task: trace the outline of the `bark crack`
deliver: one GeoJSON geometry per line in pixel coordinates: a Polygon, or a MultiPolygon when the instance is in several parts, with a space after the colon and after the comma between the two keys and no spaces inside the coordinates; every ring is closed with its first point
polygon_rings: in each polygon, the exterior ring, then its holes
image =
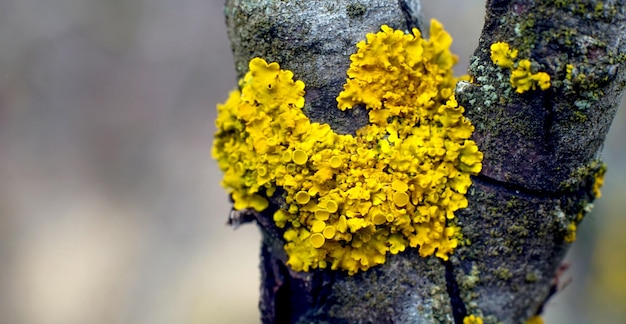
{"type": "Polygon", "coordinates": [[[513,193],[519,196],[535,197],[552,199],[556,199],[561,197],[567,192],[554,192],[541,190],[531,189],[525,187],[520,185],[504,181],[499,180],[480,174],[478,175],[473,177],[473,181],[485,186],[494,187],[513,193]]]}
{"type": "Polygon", "coordinates": [[[421,32],[421,27],[420,25],[421,21],[419,13],[421,12],[421,4],[419,0],[398,0],[399,6],[405,18],[407,26],[407,29],[418,28],[421,32]]]}
{"type": "Polygon", "coordinates": [[[445,268],[446,289],[450,299],[450,303],[455,324],[462,324],[464,319],[467,315],[467,311],[463,300],[460,295],[460,289],[455,277],[454,272],[454,268],[452,262],[448,260],[449,261],[442,261],[445,268]]]}

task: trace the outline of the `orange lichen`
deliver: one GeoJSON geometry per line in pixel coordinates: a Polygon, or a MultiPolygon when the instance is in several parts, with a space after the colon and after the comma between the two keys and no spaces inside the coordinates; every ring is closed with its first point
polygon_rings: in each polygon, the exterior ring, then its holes
{"type": "Polygon", "coordinates": [[[250,70],[240,83],[241,91],[234,91],[224,105],[218,105],[217,132],[212,154],[225,174],[222,182],[235,201],[235,208],[267,209],[268,201],[280,186],[284,199],[273,217],[276,226],[284,229],[285,248],[290,266],[298,272],[318,268],[344,269],[351,274],[385,262],[386,253],[399,253],[407,247],[418,247],[421,256],[435,255],[446,260],[457,245],[459,230],[454,224],[454,212],[468,205],[465,195],[471,183],[470,176],[481,170],[482,154],[470,138],[473,127],[454,98],[453,90],[458,79],[452,76],[452,67],[457,59],[449,50],[452,39],[437,21],[432,21],[429,41],[422,38],[415,28],[411,36],[382,25],[380,33],[366,35],[367,40],[357,44],[358,51],[352,56],[346,84],[337,98],[339,108],[345,110],[361,104],[368,109],[370,123],[357,131],[355,136],[337,134],[326,124],[312,123],[302,112],[304,101],[304,83],[292,80],[293,74],[259,58],[250,61],[250,70]]]}

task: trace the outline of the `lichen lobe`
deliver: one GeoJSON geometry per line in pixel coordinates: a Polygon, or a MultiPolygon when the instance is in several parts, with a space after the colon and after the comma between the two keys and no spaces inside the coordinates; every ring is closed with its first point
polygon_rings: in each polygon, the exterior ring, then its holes
{"type": "Polygon", "coordinates": [[[452,41],[439,22],[432,21],[429,40],[423,39],[416,28],[410,35],[383,25],[380,32],[367,35],[367,40],[357,44],[358,51],[350,57],[352,62],[344,89],[337,97],[338,108],[345,110],[361,105],[369,111],[369,124],[357,131],[356,136],[336,134],[329,125],[312,122],[303,114],[305,86],[302,81],[294,81],[292,71],[281,70],[278,64],[255,58],[249,63],[250,70],[240,82],[241,90],[232,92],[226,103],[218,106],[217,132],[213,153],[225,174],[223,184],[230,192],[236,209],[251,208],[262,211],[268,207],[270,198],[281,189],[283,201],[273,216],[276,226],[283,229],[288,264],[298,272],[319,268],[342,269],[351,274],[384,263],[387,254],[396,254],[410,247],[418,247],[421,256],[435,255],[445,260],[457,245],[458,230],[453,212],[467,206],[465,195],[471,183],[470,175],[480,172],[482,154],[470,138],[473,128],[451,93],[457,79],[451,75],[456,58],[448,51],[452,41]]]}

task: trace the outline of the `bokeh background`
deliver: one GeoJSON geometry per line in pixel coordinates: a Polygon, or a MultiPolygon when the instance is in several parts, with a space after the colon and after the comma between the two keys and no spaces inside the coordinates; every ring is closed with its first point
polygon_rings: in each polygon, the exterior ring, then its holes
{"type": "MultiPolygon", "coordinates": [[[[225,225],[229,207],[227,196],[219,185],[220,173],[210,154],[216,106],[236,84],[222,11],[223,0],[0,0],[0,323],[68,324],[91,323],[259,323],[257,305],[259,281],[258,262],[259,234],[254,225],[244,226],[235,231],[225,225]]],[[[606,142],[604,157],[609,166],[602,198],[585,221],[567,259],[573,264],[565,276],[572,282],[547,305],[546,323],[626,323],[626,217],[626,154],[624,148],[626,113],[622,107],[616,118],[606,142]]],[[[457,73],[464,73],[483,23],[483,1],[423,1],[425,18],[438,17],[455,38],[454,50],[461,58],[457,73]]]]}

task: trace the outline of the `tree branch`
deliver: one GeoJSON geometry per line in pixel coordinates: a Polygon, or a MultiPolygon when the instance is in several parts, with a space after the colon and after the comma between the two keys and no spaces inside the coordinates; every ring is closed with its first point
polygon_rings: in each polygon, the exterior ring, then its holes
{"type": "Polygon", "coordinates": [[[568,247],[566,237],[590,209],[595,196],[594,187],[596,179],[603,171],[599,156],[608,129],[619,104],[624,86],[624,22],[623,1],[488,1],[485,26],[469,70],[475,83],[460,83],[457,88],[457,97],[476,127],[474,138],[485,155],[482,172],[475,180],[470,195],[470,206],[459,214],[464,235],[473,244],[458,249],[454,263],[457,280],[463,283],[462,295],[470,311],[479,310],[509,324],[529,317],[539,310],[554,288],[554,274],[568,247]],[[506,42],[520,51],[518,55],[533,60],[553,78],[550,90],[520,94],[512,91],[506,72],[491,62],[489,47],[496,42],[506,42]]]}
{"type": "MultiPolygon", "coordinates": [[[[295,272],[287,266],[283,240],[272,221],[273,207],[256,216],[263,234],[261,311],[264,322],[363,322],[460,323],[467,314],[479,315],[488,323],[518,323],[540,312],[543,304],[554,292],[555,274],[579,223],[597,195],[597,180],[603,173],[599,153],[624,88],[624,1],[562,1],[488,1],[485,26],[469,71],[474,80],[457,85],[456,95],[475,127],[474,139],[484,153],[483,170],[475,179],[468,195],[469,207],[456,213],[466,242],[445,262],[433,256],[421,258],[414,248],[396,255],[388,255],[385,264],[351,276],[339,271],[322,270],[295,272]],[[497,42],[505,42],[519,51],[518,57],[532,60],[534,69],[549,73],[552,83],[550,89],[516,93],[509,81],[509,71],[494,64],[490,58],[490,45],[497,42]]],[[[418,25],[419,1],[347,0],[327,1],[227,0],[225,13],[238,76],[244,76],[249,60],[256,56],[279,63],[307,84],[305,112],[311,120],[328,124],[338,133],[353,133],[368,122],[365,109],[339,110],[335,99],[345,81],[350,54],[354,53],[356,43],[385,24],[397,29],[408,29],[418,25]]]]}

